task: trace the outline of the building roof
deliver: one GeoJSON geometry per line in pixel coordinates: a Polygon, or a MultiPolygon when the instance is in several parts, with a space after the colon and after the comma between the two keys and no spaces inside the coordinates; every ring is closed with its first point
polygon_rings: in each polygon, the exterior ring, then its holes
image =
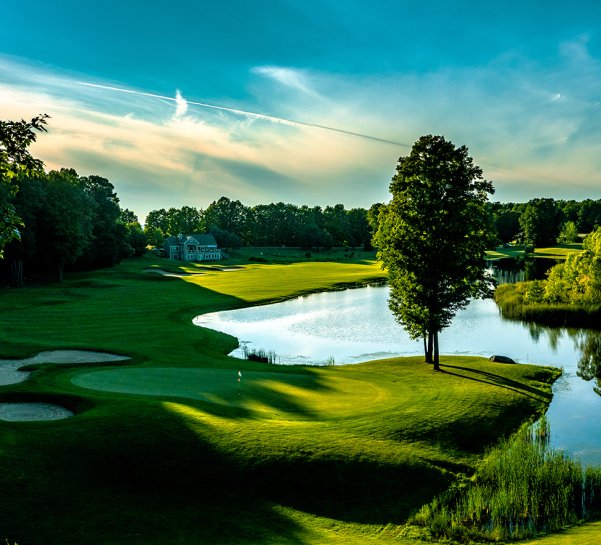
{"type": "Polygon", "coordinates": [[[203,246],[210,246],[217,247],[217,242],[212,234],[194,234],[188,236],[188,239],[194,239],[198,245],[203,246]]]}
{"type": "Polygon", "coordinates": [[[191,242],[195,243],[200,246],[214,247],[217,248],[217,244],[215,239],[213,235],[209,234],[194,234],[188,235],[171,236],[165,239],[164,243],[164,247],[167,248],[170,246],[177,246],[185,244],[191,241],[191,242]]]}

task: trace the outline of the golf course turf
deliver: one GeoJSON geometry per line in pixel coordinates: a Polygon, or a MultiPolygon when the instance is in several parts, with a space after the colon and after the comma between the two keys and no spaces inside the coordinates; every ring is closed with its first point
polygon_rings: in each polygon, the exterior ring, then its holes
{"type": "Polygon", "coordinates": [[[470,356],[441,357],[442,373],[434,373],[420,355],[346,366],[304,367],[280,366],[234,360],[225,355],[238,344],[232,337],[192,325],[192,318],[201,313],[275,301],[315,291],[381,280],[383,275],[374,260],[359,256],[355,260],[241,265],[235,273],[199,266],[193,275],[172,278],[146,272],[150,268],[193,273],[196,267],[150,258],[130,260],[113,269],[68,275],[64,283],[2,291],[0,358],[19,358],[54,349],[94,350],[130,356],[131,360],[106,364],[41,364],[25,382],[0,387],[0,401],[42,401],[61,404],[76,414],[68,419],[50,422],[0,422],[0,539],[21,545],[229,544],[416,543],[403,524],[409,515],[452,483],[458,474],[472,474],[487,445],[517,429],[521,423],[544,411],[551,397],[550,386],[558,371],[529,365],[505,365],[470,356]]]}

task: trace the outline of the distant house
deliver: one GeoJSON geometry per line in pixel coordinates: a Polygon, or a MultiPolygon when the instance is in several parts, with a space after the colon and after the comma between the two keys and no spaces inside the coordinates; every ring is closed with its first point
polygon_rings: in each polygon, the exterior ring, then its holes
{"type": "Polygon", "coordinates": [[[212,261],[224,259],[225,255],[218,247],[215,238],[209,234],[193,234],[191,235],[181,235],[168,237],[164,242],[163,248],[165,257],[187,261],[212,261]]]}

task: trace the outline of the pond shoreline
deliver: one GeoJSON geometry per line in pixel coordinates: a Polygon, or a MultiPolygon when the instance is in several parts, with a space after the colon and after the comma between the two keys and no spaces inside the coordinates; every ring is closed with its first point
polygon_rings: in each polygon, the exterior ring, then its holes
{"type": "Polygon", "coordinates": [[[496,289],[494,298],[504,318],[528,323],[529,322],[551,327],[585,328],[601,330],[601,305],[591,306],[581,306],[562,303],[555,304],[547,303],[525,303],[519,289],[529,283],[521,282],[516,284],[507,284],[500,286],[496,289]]]}
{"type": "MultiPolygon", "coordinates": [[[[407,356],[424,356],[421,341],[411,341],[387,310],[386,291],[376,287],[371,290],[323,290],[308,297],[287,298],[275,304],[250,305],[241,309],[198,315],[194,324],[225,333],[238,339],[238,346],[246,345],[248,350],[257,349],[276,353],[276,364],[309,366],[342,365],[407,356]],[[369,298],[377,298],[372,309],[369,298]],[[255,337],[255,326],[261,337],[255,337]],[[302,352],[309,347],[313,352],[302,352]]],[[[591,426],[590,434],[585,423],[590,410],[601,410],[601,398],[594,393],[592,386],[578,377],[579,346],[587,347],[589,331],[576,332],[542,327],[503,319],[493,300],[477,300],[458,313],[450,327],[441,333],[441,357],[458,355],[488,357],[498,354],[510,357],[519,363],[533,362],[538,365],[559,368],[565,371],[562,380],[556,383],[549,411],[556,446],[566,448],[587,463],[601,463],[601,425],[591,426]]],[[[243,359],[243,352],[239,348],[230,355],[243,359]]]]}

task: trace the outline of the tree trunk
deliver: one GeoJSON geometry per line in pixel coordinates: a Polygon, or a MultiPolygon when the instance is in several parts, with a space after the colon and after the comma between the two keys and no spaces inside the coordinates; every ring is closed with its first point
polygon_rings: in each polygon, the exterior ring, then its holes
{"type": "Polygon", "coordinates": [[[11,282],[14,287],[22,287],[24,283],[23,280],[23,260],[20,258],[16,258],[12,261],[10,269],[11,277],[11,282]]]}
{"type": "Polygon", "coordinates": [[[64,261],[60,259],[57,265],[57,278],[59,283],[62,283],[63,279],[64,261]]]}
{"type": "Polygon", "coordinates": [[[432,351],[434,348],[434,334],[430,331],[428,331],[428,348],[426,351],[426,363],[434,363],[434,361],[432,358],[432,351]]]}
{"type": "Polygon", "coordinates": [[[433,358],[434,370],[439,371],[440,371],[439,360],[439,352],[438,335],[438,331],[433,332],[433,358]]]}

